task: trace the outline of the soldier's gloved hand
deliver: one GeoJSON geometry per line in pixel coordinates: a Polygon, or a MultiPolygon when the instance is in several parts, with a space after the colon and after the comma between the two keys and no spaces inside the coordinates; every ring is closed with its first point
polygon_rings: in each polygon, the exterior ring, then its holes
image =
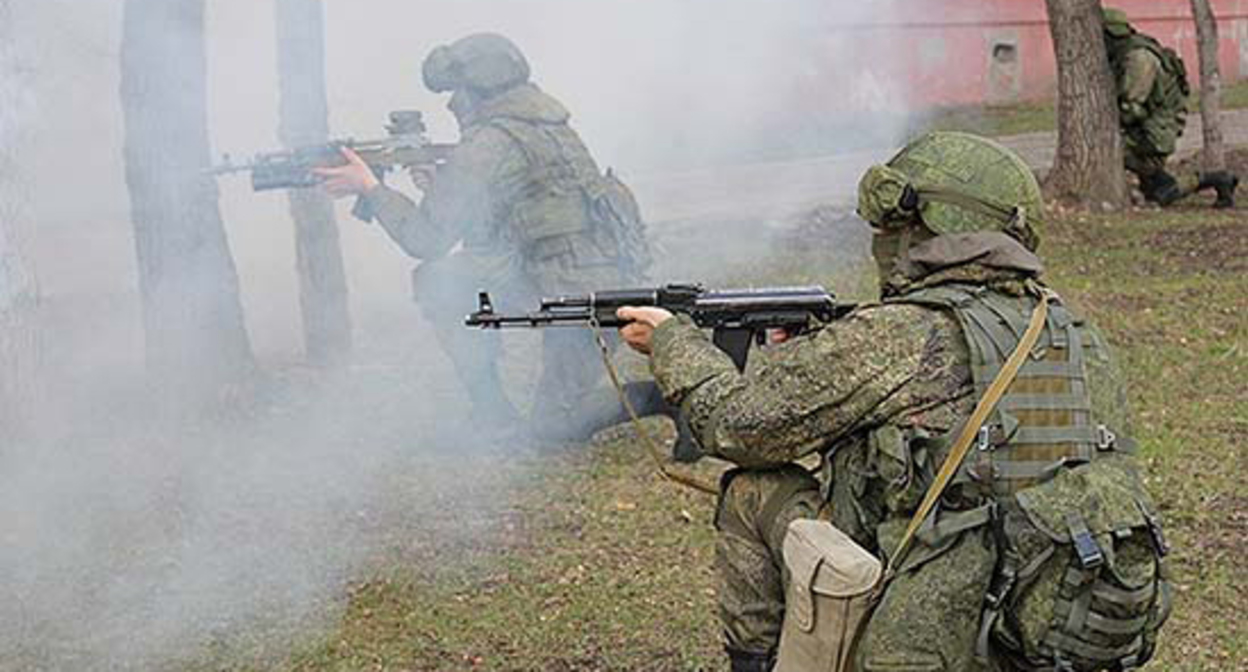
{"type": "Polygon", "coordinates": [[[659,325],[673,317],[672,313],[664,309],[651,307],[622,307],[617,312],[617,317],[623,320],[629,320],[629,323],[620,328],[620,333],[625,342],[635,350],[643,354],[649,355],[651,351],[652,340],[654,331],[659,325]]]}
{"type": "Polygon", "coordinates": [[[322,178],[322,188],[335,198],[339,198],[352,195],[362,195],[378,187],[380,182],[372,170],[357,153],[349,148],[344,147],[340,149],[347,163],[339,167],[313,168],[313,173],[322,178]]]}

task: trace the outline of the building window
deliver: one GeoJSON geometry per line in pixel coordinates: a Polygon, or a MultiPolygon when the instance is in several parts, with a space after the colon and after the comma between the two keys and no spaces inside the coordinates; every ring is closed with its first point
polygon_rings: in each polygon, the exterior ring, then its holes
{"type": "Polygon", "coordinates": [[[1001,65],[1012,65],[1016,63],[1018,59],[1018,52],[1017,45],[1013,43],[999,42],[992,45],[992,57],[994,62],[1001,65]]]}

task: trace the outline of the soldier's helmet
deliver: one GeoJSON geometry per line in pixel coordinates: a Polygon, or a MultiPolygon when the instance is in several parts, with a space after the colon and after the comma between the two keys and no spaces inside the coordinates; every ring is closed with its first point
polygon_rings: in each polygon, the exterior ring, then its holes
{"type": "Polygon", "coordinates": [[[971,134],[958,132],[930,132],[910,142],[886,164],[869,168],[859,183],[858,215],[880,229],[897,229],[917,223],[936,234],[1001,231],[1016,239],[1033,251],[1037,249],[1044,218],[1044,201],[1033,172],[1017,154],[992,140],[971,134]]]}
{"type": "Polygon", "coordinates": [[[527,82],[530,76],[530,67],[526,59],[517,46],[504,36],[492,33],[478,33],[459,39],[451,44],[437,47],[426,57],[422,67],[423,80],[427,88],[437,93],[467,89],[471,89],[484,94],[492,94],[527,82]]]}
{"type": "Polygon", "coordinates": [[[1127,15],[1123,10],[1110,7],[1103,7],[1102,12],[1103,26],[1104,32],[1113,37],[1127,37],[1131,35],[1133,30],[1129,23],[1127,15]]]}

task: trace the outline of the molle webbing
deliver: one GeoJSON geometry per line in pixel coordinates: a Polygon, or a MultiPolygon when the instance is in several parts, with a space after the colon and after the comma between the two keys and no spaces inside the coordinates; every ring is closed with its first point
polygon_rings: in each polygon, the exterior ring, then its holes
{"type": "Polygon", "coordinates": [[[1114,660],[1117,668],[1096,668],[1128,670],[1141,665],[1152,656],[1152,644],[1146,641],[1146,636],[1165,620],[1171,608],[1168,584],[1150,582],[1133,590],[1114,586],[1096,571],[1071,566],[1066,570],[1058,591],[1054,614],[1055,626],[1046,631],[1040,648],[1057,660],[1072,658],[1081,662],[1080,669],[1114,660]]]}
{"type": "MultiPolygon", "coordinates": [[[[1073,316],[1057,301],[1051,305],[1044,330],[1031,354],[981,430],[975,452],[966,459],[956,482],[981,484],[993,495],[1007,495],[1050,478],[1062,467],[1092,461],[1102,451],[1118,448],[1114,432],[1093,422],[1085,363],[1085,334],[1073,316]]],[[[950,309],[962,328],[969,348],[972,378],[978,395],[983,394],[1021,338],[1037,299],[1013,296],[978,286],[944,285],[901,296],[898,300],[950,309]]]]}

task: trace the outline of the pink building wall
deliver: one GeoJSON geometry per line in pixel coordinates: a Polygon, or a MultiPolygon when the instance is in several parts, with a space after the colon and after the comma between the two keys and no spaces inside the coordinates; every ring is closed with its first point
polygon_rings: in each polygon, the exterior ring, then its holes
{"type": "MultiPolygon", "coordinates": [[[[1051,97],[1055,83],[1055,65],[1045,7],[1041,0],[894,0],[891,16],[875,22],[828,24],[829,38],[836,46],[838,62],[844,62],[848,54],[877,80],[898,83],[907,102],[912,105],[944,105],[1010,102],[1051,97]]],[[[1195,30],[1188,0],[1111,0],[1105,4],[1125,10],[1135,26],[1178,51],[1185,60],[1194,87],[1199,80],[1195,30]]],[[[1219,21],[1220,63],[1224,83],[1248,78],[1248,0],[1211,0],[1219,21]]]]}

